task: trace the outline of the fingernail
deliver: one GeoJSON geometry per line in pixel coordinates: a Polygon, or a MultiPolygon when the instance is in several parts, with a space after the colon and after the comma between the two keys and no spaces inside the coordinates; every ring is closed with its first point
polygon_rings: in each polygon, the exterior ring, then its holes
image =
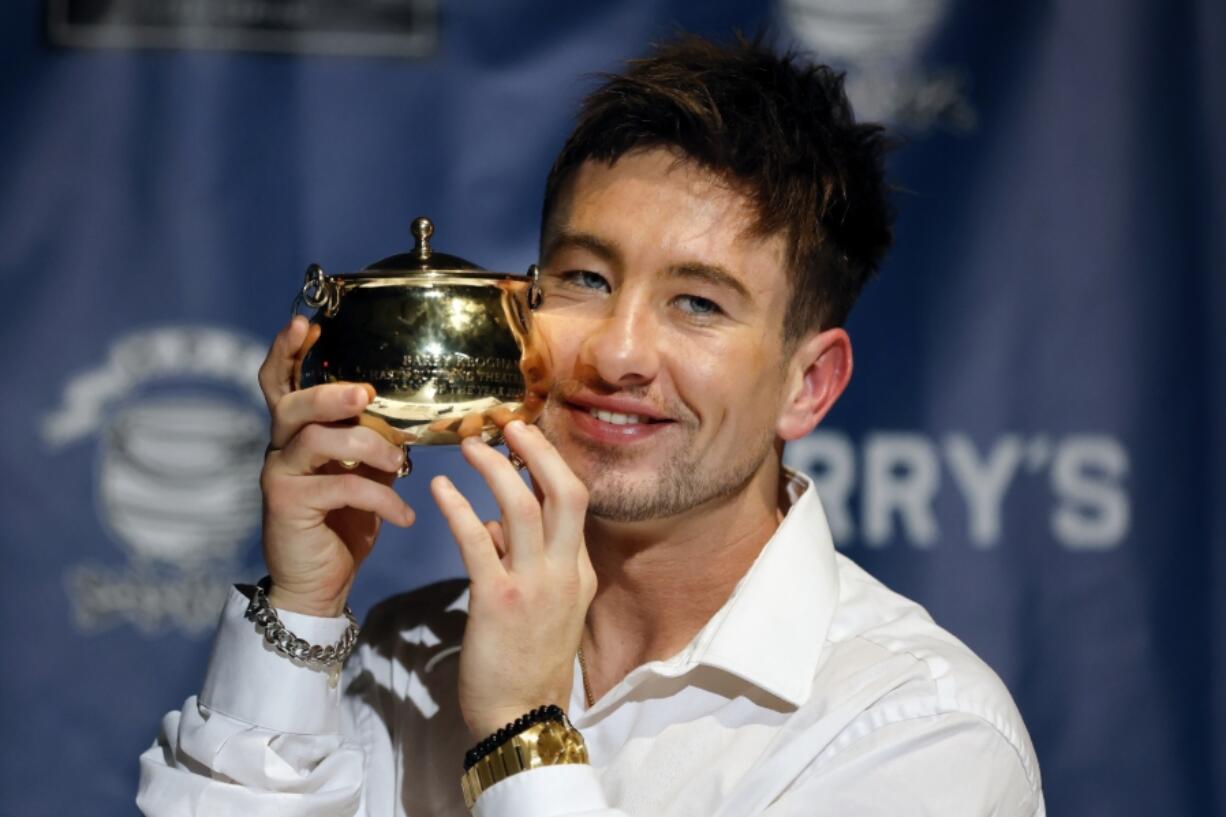
{"type": "Polygon", "coordinates": [[[350,389],[347,396],[350,404],[357,407],[366,405],[368,395],[364,387],[357,386],[350,389]]]}
{"type": "Polygon", "coordinates": [[[510,421],[505,425],[505,430],[509,431],[513,429],[513,433],[518,434],[522,433],[525,429],[525,424],[522,420],[517,418],[510,421]]]}

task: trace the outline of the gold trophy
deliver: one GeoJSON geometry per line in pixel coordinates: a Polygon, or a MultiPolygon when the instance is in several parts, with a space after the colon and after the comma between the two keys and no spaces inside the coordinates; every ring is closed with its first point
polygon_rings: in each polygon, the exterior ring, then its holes
{"type": "Polygon", "coordinates": [[[293,308],[296,313],[303,306],[315,310],[308,339],[309,349],[295,375],[295,389],[335,381],[371,383],[377,393],[359,420],[405,448],[406,459],[400,477],[411,472],[410,446],[457,444],[463,437],[479,435],[492,444],[501,442],[501,426],[514,417],[532,423],[540,413],[551,384],[549,362],[533,328],[532,313],[542,298],[535,264],[525,275],[491,272],[461,258],[433,251],[430,242],[435,226],[425,217],[413,221],[414,249],[373,263],[354,273],[328,276],[318,264],[310,265],[293,308]]]}

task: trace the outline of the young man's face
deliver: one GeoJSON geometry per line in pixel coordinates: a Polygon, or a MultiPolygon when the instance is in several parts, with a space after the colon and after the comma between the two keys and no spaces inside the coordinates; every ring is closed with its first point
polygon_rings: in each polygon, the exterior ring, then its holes
{"type": "Polygon", "coordinates": [[[749,201],[708,171],[663,149],[630,153],[611,166],[588,161],[576,171],[547,235],[541,274],[546,297],[536,323],[551,353],[557,382],[539,424],[589,490],[591,514],[623,522],[666,517],[736,492],[764,468],[777,468],[772,452],[788,372],[781,327],[790,290],[785,264],[785,243],[779,235],[759,239],[749,233],[755,217],[749,201]]]}

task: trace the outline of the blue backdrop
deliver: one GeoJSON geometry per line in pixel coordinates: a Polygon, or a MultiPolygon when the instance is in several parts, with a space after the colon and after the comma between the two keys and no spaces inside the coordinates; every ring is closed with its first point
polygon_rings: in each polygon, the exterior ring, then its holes
{"type": "MultiPolygon", "coordinates": [[[[198,688],[219,596],[228,581],[258,577],[259,469],[266,425],[253,374],[310,261],[344,272],[409,246],[408,222],[422,213],[437,221],[436,246],[499,269],[522,271],[533,260],[542,181],[592,71],[606,70],[678,28],[714,35],[762,27],[843,67],[863,117],[886,119],[905,140],[890,169],[899,190],[897,248],[851,318],[857,375],[831,419],[787,455],[819,480],[841,547],[890,585],[918,599],[995,667],[1015,695],[1035,740],[1052,814],[1122,816],[1226,814],[1226,439],[1226,10],[1218,0],[974,4],[949,0],[823,0],[581,3],[477,1],[150,3],[59,0],[6,4],[1,11],[0,272],[6,309],[0,339],[10,373],[1,406],[3,470],[3,757],[0,814],[132,814],[138,754],[152,740],[160,716],[198,688]]],[[[380,596],[462,571],[420,478],[400,485],[421,516],[413,531],[386,533],[355,589],[359,613],[380,596]]],[[[419,472],[444,468],[473,491],[453,452],[419,454],[419,472]]]]}

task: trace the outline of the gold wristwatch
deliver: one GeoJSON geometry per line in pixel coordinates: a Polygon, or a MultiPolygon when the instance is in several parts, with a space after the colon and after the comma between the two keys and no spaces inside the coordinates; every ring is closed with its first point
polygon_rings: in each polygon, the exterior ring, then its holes
{"type": "Polygon", "coordinates": [[[565,720],[549,720],[529,726],[491,750],[466,771],[461,778],[461,785],[467,807],[471,809],[479,795],[494,784],[521,771],[542,766],[589,762],[586,746],[581,734],[565,720]]]}

